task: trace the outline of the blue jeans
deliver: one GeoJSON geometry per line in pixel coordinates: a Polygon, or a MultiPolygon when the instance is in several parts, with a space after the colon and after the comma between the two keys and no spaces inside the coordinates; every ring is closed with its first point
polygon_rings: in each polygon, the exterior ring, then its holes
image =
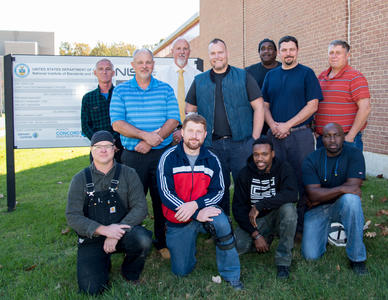
{"type": "Polygon", "coordinates": [[[366,250],[363,241],[363,232],[364,220],[363,211],[361,205],[361,200],[359,196],[352,194],[343,194],[335,203],[322,205],[307,211],[304,218],[304,229],[301,252],[304,257],[309,260],[314,260],[320,258],[325,252],[331,222],[342,222],[347,237],[346,252],[349,259],[355,262],[366,261],[366,250]]]}
{"type": "MultiPolygon", "coordinates": [[[[345,141],[344,143],[351,146],[355,147],[362,151],[363,151],[362,133],[360,131],[355,137],[353,143],[347,142],[345,141]]],[[[318,136],[316,146],[317,150],[318,149],[322,147],[323,147],[322,136],[318,136]]]]}
{"type": "Polygon", "coordinates": [[[230,173],[232,173],[233,180],[236,181],[239,171],[246,165],[247,159],[252,153],[252,145],[254,141],[252,136],[241,141],[234,141],[230,138],[224,139],[214,140],[209,148],[212,152],[216,154],[219,159],[221,164],[224,181],[225,189],[224,195],[220,203],[218,204],[229,217],[230,214],[230,193],[229,189],[231,182],[230,177],[230,173]]]}
{"type": "MultiPolygon", "coordinates": [[[[194,220],[182,227],[167,225],[166,242],[171,255],[171,265],[172,271],[175,275],[182,276],[186,275],[192,272],[196,264],[196,240],[199,232],[206,232],[203,226],[203,223],[194,220]]],[[[225,280],[230,281],[240,280],[240,263],[236,247],[228,250],[222,250],[216,245],[216,258],[218,270],[220,274],[225,280]]],[[[222,212],[221,214],[213,218],[212,222],[216,231],[217,237],[222,237],[231,233],[231,227],[227,216],[222,212]]],[[[226,245],[232,242],[234,238],[231,238],[221,243],[226,245]]]]}

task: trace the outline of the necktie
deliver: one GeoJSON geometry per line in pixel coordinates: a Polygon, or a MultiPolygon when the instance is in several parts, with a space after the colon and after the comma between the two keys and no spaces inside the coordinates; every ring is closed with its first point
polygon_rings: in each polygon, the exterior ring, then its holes
{"type": "Polygon", "coordinates": [[[184,71],[183,69],[179,69],[178,72],[178,84],[177,95],[179,108],[181,121],[182,123],[185,118],[185,90],[183,73],[184,71]]]}

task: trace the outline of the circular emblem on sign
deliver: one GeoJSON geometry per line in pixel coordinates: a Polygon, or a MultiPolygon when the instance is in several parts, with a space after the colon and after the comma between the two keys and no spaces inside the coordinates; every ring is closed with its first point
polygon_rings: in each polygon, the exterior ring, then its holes
{"type": "Polygon", "coordinates": [[[15,66],[14,72],[17,77],[22,78],[27,77],[29,75],[30,71],[30,69],[28,65],[24,64],[19,64],[15,66]]]}
{"type": "Polygon", "coordinates": [[[38,133],[36,132],[35,131],[32,135],[33,138],[37,138],[38,137],[38,133]]]}

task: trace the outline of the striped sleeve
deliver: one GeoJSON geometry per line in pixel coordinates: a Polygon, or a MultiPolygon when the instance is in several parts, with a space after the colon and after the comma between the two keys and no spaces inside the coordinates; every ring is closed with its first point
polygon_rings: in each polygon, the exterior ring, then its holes
{"type": "Polygon", "coordinates": [[[361,99],[370,98],[370,94],[368,86],[368,83],[366,79],[362,74],[358,72],[358,74],[351,80],[350,85],[351,99],[355,102],[359,101],[361,99]]]}
{"type": "Polygon", "coordinates": [[[172,171],[172,167],[170,167],[168,162],[169,156],[176,148],[176,146],[170,148],[161,156],[158,167],[157,172],[157,177],[159,193],[163,204],[170,209],[175,211],[180,205],[184,204],[183,200],[179,198],[176,192],[175,187],[172,171]]]}
{"type": "Polygon", "coordinates": [[[209,151],[212,156],[212,161],[215,163],[212,163],[213,176],[212,177],[210,183],[208,187],[208,193],[203,196],[196,199],[199,208],[202,208],[210,206],[217,205],[221,200],[224,194],[225,189],[223,176],[220,162],[217,156],[213,153],[209,151]]]}

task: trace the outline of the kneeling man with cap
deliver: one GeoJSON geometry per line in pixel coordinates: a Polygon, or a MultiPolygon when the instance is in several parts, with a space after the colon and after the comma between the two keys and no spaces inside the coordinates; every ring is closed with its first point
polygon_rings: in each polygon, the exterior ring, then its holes
{"type": "Polygon", "coordinates": [[[98,131],[91,137],[91,153],[93,157],[93,161],[90,166],[76,174],[73,178],[69,188],[66,215],[69,226],[75,230],[78,235],[77,274],[80,291],[92,294],[99,294],[108,286],[108,277],[111,265],[110,254],[117,252],[126,253],[121,268],[121,275],[128,281],[136,283],[144,267],[145,259],[152,246],[152,233],[141,226],[141,223],[147,215],[147,205],[142,185],[138,176],[134,170],[124,165],[119,164],[114,161],[114,139],[110,132],[104,131],[98,131]]]}

